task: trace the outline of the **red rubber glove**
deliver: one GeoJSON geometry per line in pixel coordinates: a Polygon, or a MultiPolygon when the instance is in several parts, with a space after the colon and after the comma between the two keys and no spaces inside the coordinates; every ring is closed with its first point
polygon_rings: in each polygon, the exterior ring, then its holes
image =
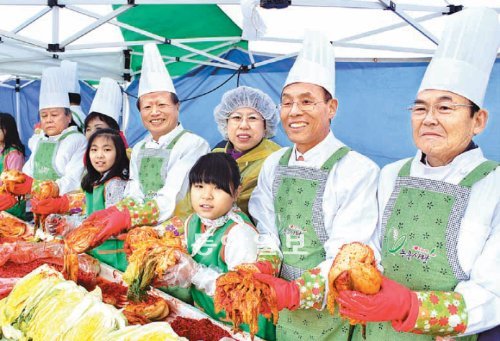
{"type": "Polygon", "coordinates": [[[258,273],[268,274],[270,275],[274,275],[275,273],[274,269],[269,261],[259,261],[255,263],[244,263],[239,265],[235,267],[234,271],[243,270],[258,273]]]}
{"type": "Polygon", "coordinates": [[[69,201],[66,195],[61,197],[42,199],[43,200],[31,199],[32,207],[32,212],[38,214],[47,215],[53,213],[57,213],[61,214],[69,212],[69,201]]]}
{"type": "Polygon", "coordinates": [[[24,183],[14,185],[14,187],[12,191],[12,194],[17,195],[25,195],[29,193],[31,193],[33,181],[33,178],[25,174],[24,174],[26,178],[24,183]]]}
{"type": "Polygon", "coordinates": [[[17,200],[12,194],[6,193],[2,194],[0,194],[0,211],[6,210],[12,207],[17,203],[17,200]]]}
{"type": "Polygon", "coordinates": [[[409,318],[414,318],[413,326],[418,314],[418,300],[415,293],[402,285],[383,276],[383,278],[380,291],[376,294],[372,295],[368,295],[355,291],[346,290],[339,293],[338,301],[340,305],[340,313],[353,319],[358,320],[371,322],[392,321],[402,321],[409,318]]]}
{"type": "Polygon", "coordinates": [[[299,307],[300,303],[300,294],[299,287],[297,283],[293,281],[290,282],[280,278],[271,275],[258,273],[254,273],[253,276],[258,280],[269,285],[276,292],[278,310],[280,311],[284,309],[295,310],[299,307]]]}
{"type": "Polygon", "coordinates": [[[264,274],[275,275],[275,270],[272,265],[269,261],[259,261],[255,263],[255,265],[258,269],[260,273],[264,274]]]}
{"type": "Polygon", "coordinates": [[[131,226],[131,220],[129,211],[125,207],[122,211],[118,210],[115,206],[111,206],[111,207],[104,210],[100,211],[100,214],[95,215],[91,215],[85,222],[91,222],[97,226],[102,226],[102,228],[96,235],[93,240],[93,245],[98,245],[112,236],[116,236],[122,232],[128,230],[131,226]],[[97,221],[96,217],[100,218],[97,221]]]}
{"type": "Polygon", "coordinates": [[[86,220],[88,222],[93,222],[93,223],[101,221],[110,215],[110,210],[117,207],[113,206],[106,209],[96,211],[89,216],[86,220]]]}

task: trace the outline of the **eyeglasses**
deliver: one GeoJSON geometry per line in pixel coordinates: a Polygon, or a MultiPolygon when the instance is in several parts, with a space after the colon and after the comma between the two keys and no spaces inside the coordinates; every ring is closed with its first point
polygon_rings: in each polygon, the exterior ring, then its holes
{"type": "Polygon", "coordinates": [[[459,108],[462,107],[473,107],[473,104],[461,104],[450,102],[443,102],[439,103],[435,103],[429,107],[429,106],[422,104],[416,104],[408,108],[412,115],[418,117],[423,117],[427,115],[430,111],[430,110],[441,115],[447,115],[451,114],[459,108]]]}
{"type": "Polygon", "coordinates": [[[265,119],[261,116],[257,114],[251,114],[247,116],[237,113],[233,113],[228,116],[228,121],[232,124],[237,125],[241,124],[245,119],[248,124],[252,125],[264,120],[265,119]]]}
{"type": "Polygon", "coordinates": [[[292,109],[294,104],[296,104],[299,110],[306,112],[308,112],[313,111],[316,105],[316,104],[323,103],[327,102],[329,100],[324,100],[316,102],[310,101],[312,100],[304,100],[299,101],[295,102],[287,101],[281,103],[278,107],[282,112],[286,112],[287,113],[291,111],[292,109]]]}

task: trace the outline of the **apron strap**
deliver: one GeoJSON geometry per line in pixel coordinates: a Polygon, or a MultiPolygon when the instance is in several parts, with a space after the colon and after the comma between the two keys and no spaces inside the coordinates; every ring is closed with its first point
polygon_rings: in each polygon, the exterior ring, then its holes
{"type": "MultiPolygon", "coordinates": [[[[331,157],[325,161],[325,162],[321,167],[322,170],[330,171],[335,163],[336,163],[344,157],[351,149],[345,146],[344,146],[340,148],[334,153],[333,153],[331,157]]],[[[287,150],[282,156],[279,161],[279,165],[283,166],[287,166],[292,152],[292,148],[288,148],[287,150]]]]}
{"type": "Polygon", "coordinates": [[[84,128],[84,123],[76,112],[71,110],[72,116],[77,126],[83,130],[84,128]]]}
{"type": "Polygon", "coordinates": [[[171,141],[167,147],[167,149],[171,150],[177,142],[184,134],[188,132],[187,130],[183,130],[171,141]]]}
{"type": "MultiPolygon", "coordinates": [[[[167,145],[166,149],[168,150],[172,150],[174,146],[177,142],[185,133],[190,132],[187,130],[183,130],[167,145]]],[[[145,149],[145,147],[146,143],[143,143],[141,147],[141,149],[145,149]]]]}
{"type": "Polygon", "coordinates": [[[484,162],[479,165],[467,175],[463,178],[459,184],[464,187],[470,188],[477,182],[481,180],[496,169],[499,165],[499,162],[489,160],[484,162]]]}
{"type": "Polygon", "coordinates": [[[282,156],[279,161],[279,165],[283,166],[287,166],[290,158],[291,157],[292,149],[290,146],[282,156]]]}
{"type": "Polygon", "coordinates": [[[329,172],[337,162],[343,158],[351,149],[346,146],[344,146],[340,148],[334,153],[333,153],[331,157],[325,161],[325,162],[321,167],[321,169],[329,172]]]}
{"type": "Polygon", "coordinates": [[[79,133],[79,132],[75,130],[70,130],[72,131],[69,131],[62,135],[57,141],[61,141],[63,140],[70,135],[77,133],[79,133]]]}
{"type": "Polygon", "coordinates": [[[411,164],[413,160],[413,158],[411,158],[403,165],[398,174],[398,177],[406,177],[410,176],[411,164]]]}

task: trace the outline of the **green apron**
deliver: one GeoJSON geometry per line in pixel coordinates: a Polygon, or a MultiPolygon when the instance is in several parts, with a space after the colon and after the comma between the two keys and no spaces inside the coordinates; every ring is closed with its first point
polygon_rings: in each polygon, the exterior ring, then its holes
{"type": "MultiPolygon", "coordinates": [[[[123,250],[124,241],[113,238],[110,238],[105,241],[99,246],[89,251],[88,253],[100,261],[109,265],[121,271],[125,271],[128,264],[125,252],[117,252],[117,250],[123,250]]],[[[87,216],[97,211],[105,209],[105,183],[98,186],[94,186],[92,193],[85,192],[87,209],[87,216]]]]}
{"type": "MultiPolygon", "coordinates": [[[[139,181],[141,185],[143,193],[146,199],[152,199],[156,194],[164,185],[167,174],[167,169],[171,151],[177,142],[187,131],[183,130],[172,140],[166,148],[152,149],[154,148],[145,148],[145,144],[143,144],[139,152],[137,160],[139,167],[139,181]]],[[[185,302],[190,303],[192,300],[191,295],[188,289],[173,287],[159,289],[185,302]]]]}
{"type": "MultiPolygon", "coordinates": [[[[349,148],[341,147],[324,163],[320,169],[298,166],[287,166],[293,149],[288,149],[280,159],[273,185],[274,208],[276,216],[275,220],[279,233],[283,255],[283,261],[280,276],[287,280],[294,280],[298,278],[307,270],[315,267],[325,260],[326,252],[323,246],[328,237],[324,224],[323,199],[328,176],[334,165],[349,152],[349,148]]],[[[349,323],[337,316],[332,316],[326,311],[319,311],[312,309],[302,309],[291,311],[285,309],[280,312],[276,335],[278,340],[347,340],[349,332],[349,323]]]]}
{"type": "Polygon", "coordinates": [[[56,140],[40,140],[34,155],[34,167],[33,178],[37,180],[52,180],[54,181],[58,179],[63,175],[56,170],[55,163],[55,159],[57,155],[57,150],[59,146],[60,142],[70,135],[78,132],[74,130],[71,130],[62,135],[61,137],[56,140]]]}
{"type": "MultiPolygon", "coordinates": [[[[226,264],[222,258],[223,246],[223,239],[229,229],[236,223],[230,219],[224,225],[217,229],[213,235],[208,239],[197,254],[192,258],[199,264],[218,269],[221,273],[227,273],[228,269],[226,264]]],[[[215,314],[213,298],[192,286],[191,292],[195,305],[201,310],[213,318],[227,324],[230,324],[224,311],[215,314]]],[[[188,252],[192,253],[192,247],[197,237],[202,234],[201,226],[202,224],[198,215],[193,214],[187,224],[187,242],[188,252]]],[[[256,335],[267,340],[275,340],[275,326],[271,321],[259,315],[258,324],[259,330],[256,335]]],[[[238,215],[246,222],[251,225],[253,224],[247,215],[242,212],[238,212],[238,215]]],[[[244,331],[249,331],[248,324],[242,324],[241,327],[244,331]]]]}
{"type": "Polygon", "coordinates": [[[183,130],[172,140],[166,148],[152,149],[154,148],[145,148],[145,144],[143,144],[139,152],[137,160],[139,167],[139,179],[145,198],[153,198],[156,194],[164,185],[167,174],[167,169],[171,151],[177,142],[187,131],[183,130]]]}
{"type": "MultiPolygon", "coordinates": [[[[25,220],[26,206],[26,201],[24,200],[18,200],[18,202],[12,207],[5,211],[21,219],[25,220]]],[[[7,149],[3,151],[3,152],[0,156],[0,173],[2,173],[4,169],[4,167],[5,157],[11,152],[17,150],[17,149],[11,147],[7,149]]]]}
{"type": "MultiPolygon", "coordinates": [[[[479,165],[457,185],[445,182],[414,177],[410,177],[411,159],[400,170],[395,186],[382,217],[382,264],[384,268],[384,275],[416,291],[453,291],[458,283],[470,279],[461,267],[457,255],[457,245],[461,222],[468,204],[471,187],[496,168],[498,163],[487,161],[479,165]]],[[[366,334],[368,340],[434,340],[434,336],[396,332],[388,321],[384,323],[368,323],[366,334]]],[[[458,338],[461,340],[476,340],[477,335],[458,338]]],[[[362,340],[357,327],[355,339],[362,340]]]]}

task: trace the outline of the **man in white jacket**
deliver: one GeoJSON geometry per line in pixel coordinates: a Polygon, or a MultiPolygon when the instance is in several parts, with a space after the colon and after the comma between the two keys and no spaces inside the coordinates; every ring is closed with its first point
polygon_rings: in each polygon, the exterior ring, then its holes
{"type": "Polygon", "coordinates": [[[323,311],[328,275],[333,259],[342,245],[354,241],[368,242],[373,232],[377,219],[376,185],[379,170],[375,163],[358,153],[352,151],[334,136],[330,129],[330,124],[336,113],[338,103],[334,96],[334,51],[329,41],[318,32],[307,32],[302,50],[289,74],[281,95],[281,121],[289,138],[294,144],[292,148],[284,148],[270,155],[266,160],[259,175],[258,184],[251,197],[249,208],[251,216],[256,220],[261,239],[258,267],[261,273],[254,276],[271,285],[276,292],[280,314],[276,331],[278,340],[294,340],[304,337],[320,340],[347,339],[349,328],[348,322],[323,311]],[[279,271],[279,278],[270,275],[279,271]]]}
{"type": "Polygon", "coordinates": [[[144,225],[153,225],[171,218],[179,202],[185,198],[188,188],[188,172],[200,156],[209,152],[209,145],[204,139],[184,129],[178,120],[179,112],[179,103],[173,83],[155,44],[145,44],[139,91],[138,106],[144,126],[149,131],[149,135],[134,146],[131,157],[130,168],[130,180],[125,192],[125,199],[116,205],[91,215],[86,221],[95,222],[103,227],[94,239],[93,243],[104,241],[111,236],[116,235],[133,227],[144,225]]]}
{"type": "Polygon", "coordinates": [[[487,160],[472,138],[484,131],[489,113],[482,106],[489,77],[499,46],[500,28],[496,12],[490,9],[472,8],[449,17],[442,39],[424,77],[415,101],[410,110],[414,141],[418,149],[416,156],[388,165],[381,171],[378,193],[380,222],[372,244],[380,245],[384,275],[381,291],[375,295],[364,295],[354,291],[340,293],[341,313],[357,320],[372,322],[367,324],[367,337],[378,340],[434,340],[437,336],[448,337],[461,336],[460,340],[476,340],[475,334],[498,325],[500,321],[500,174],[497,162],[487,160]]]}

